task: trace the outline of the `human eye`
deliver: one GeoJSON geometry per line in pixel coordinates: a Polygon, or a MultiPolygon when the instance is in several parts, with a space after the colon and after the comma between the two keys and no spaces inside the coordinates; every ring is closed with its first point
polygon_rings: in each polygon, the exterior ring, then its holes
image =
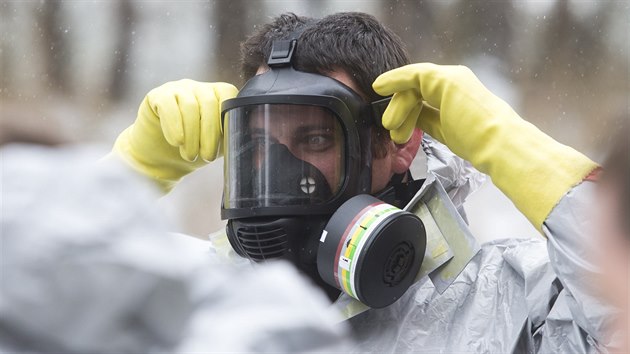
{"type": "Polygon", "coordinates": [[[321,152],[327,150],[333,146],[334,142],[334,137],[331,133],[325,132],[320,133],[312,134],[307,135],[305,140],[306,144],[306,150],[314,152],[321,152]]]}
{"type": "Polygon", "coordinates": [[[262,129],[255,129],[257,130],[253,130],[250,134],[250,139],[253,145],[258,146],[262,146],[277,142],[277,140],[266,131],[262,129]]]}
{"type": "Polygon", "coordinates": [[[265,148],[269,143],[269,139],[267,135],[263,133],[254,131],[249,136],[249,141],[247,145],[248,147],[247,149],[255,156],[259,156],[264,152],[265,148]]]}

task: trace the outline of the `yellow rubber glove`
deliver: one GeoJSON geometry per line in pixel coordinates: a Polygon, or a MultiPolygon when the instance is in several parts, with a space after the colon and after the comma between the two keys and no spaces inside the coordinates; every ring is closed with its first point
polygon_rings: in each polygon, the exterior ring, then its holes
{"type": "Polygon", "coordinates": [[[563,196],[597,167],[595,163],[577,151],[554,140],[531,124],[525,121],[505,102],[491,93],[468,68],[461,66],[443,66],[427,63],[409,65],[386,72],[376,79],[372,87],[382,96],[394,95],[383,117],[383,124],[390,132],[392,139],[398,143],[403,143],[409,139],[414,128],[418,127],[449,147],[455,154],[469,161],[480,171],[489,175],[497,187],[505,194],[539,231],[550,212],[563,196]]]}
{"type": "Polygon", "coordinates": [[[140,105],[136,121],[119,135],[112,150],[140,173],[154,180],[167,192],[184,176],[220,156],[221,152],[222,136],[220,117],[221,102],[236,96],[238,92],[234,86],[226,83],[204,83],[185,79],[167,83],[150,91],[140,105]]]}

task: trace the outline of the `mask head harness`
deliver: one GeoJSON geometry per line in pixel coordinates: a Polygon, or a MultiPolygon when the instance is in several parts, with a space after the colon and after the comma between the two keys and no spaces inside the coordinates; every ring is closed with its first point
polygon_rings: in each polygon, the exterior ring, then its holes
{"type": "MultiPolygon", "coordinates": [[[[331,244],[336,237],[331,237],[327,243],[321,240],[322,232],[334,219],[333,215],[346,202],[357,195],[370,193],[372,169],[371,142],[371,128],[380,124],[380,115],[388,102],[382,100],[371,104],[343,83],[326,76],[294,70],[292,62],[297,40],[275,41],[268,61],[269,71],[249,79],[236,98],[224,101],[222,105],[222,126],[224,134],[224,193],[221,211],[222,219],[228,219],[227,230],[229,242],[239,255],[257,261],[281,257],[291,261],[307,274],[332,297],[341,289],[348,292],[342,283],[332,280],[342,273],[324,265],[339,260],[335,257],[323,259],[317,255],[323,244],[331,244]]],[[[411,251],[405,251],[410,257],[390,256],[390,248],[380,246],[391,260],[390,271],[403,267],[405,273],[415,275],[419,266],[417,254],[424,255],[424,245],[414,245],[411,251]]],[[[391,275],[384,278],[391,288],[401,283],[400,275],[391,275]]],[[[370,302],[363,294],[370,291],[358,290],[354,297],[370,302]]],[[[393,298],[386,294],[387,299],[374,302],[380,306],[393,298]]],[[[342,232],[337,243],[350,240],[346,237],[341,242],[342,232]]],[[[353,221],[342,219],[340,223],[353,221]]],[[[375,248],[366,245],[366,250],[375,248]]],[[[383,226],[379,230],[392,228],[383,226]]],[[[364,279],[362,284],[371,283],[364,279]]]]}

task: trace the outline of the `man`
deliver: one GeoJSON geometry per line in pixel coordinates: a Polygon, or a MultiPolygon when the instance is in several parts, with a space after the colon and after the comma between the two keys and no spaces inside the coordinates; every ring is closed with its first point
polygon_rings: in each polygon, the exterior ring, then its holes
{"type": "MultiPolygon", "coordinates": [[[[422,135],[418,130],[409,143],[397,145],[393,143],[385,129],[375,127],[370,117],[357,115],[339,123],[345,127],[366,119],[365,123],[345,135],[359,137],[353,142],[344,141],[346,155],[335,158],[336,165],[352,160],[354,168],[343,171],[345,179],[332,177],[342,171],[328,168],[317,171],[282,152],[283,159],[267,160],[273,163],[257,174],[252,174],[252,164],[247,165],[246,154],[236,155],[227,150],[222,218],[228,219],[228,237],[238,253],[245,255],[247,242],[238,241],[238,235],[252,236],[257,247],[249,252],[248,258],[261,259],[282,255],[290,258],[334,299],[340,291],[330,287],[319,278],[316,261],[316,249],[320,234],[326,222],[343,201],[359,193],[383,193],[392,180],[397,183],[407,180],[408,169],[419,148],[422,135]],[[323,177],[347,188],[337,191],[335,185],[328,186],[334,193],[317,203],[318,211],[305,204],[301,210],[293,206],[286,211],[279,208],[288,199],[284,190],[285,197],[269,199],[269,191],[285,188],[285,177],[295,177],[302,169],[309,169],[315,182],[319,180],[315,172],[323,172],[323,177]],[[277,236],[275,242],[285,242],[280,236],[285,233],[294,234],[308,233],[308,237],[289,237],[287,247],[273,244],[260,238],[277,236]],[[253,218],[246,213],[254,206],[267,208],[255,213],[266,218],[253,218]],[[272,181],[276,184],[262,186],[256,181],[272,181]],[[245,203],[263,198],[255,205],[245,203]],[[285,171],[294,171],[293,176],[287,176],[285,171]],[[284,173],[274,173],[280,167],[284,173]],[[360,151],[352,151],[360,145],[360,151]],[[258,247],[261,241],[265,247],[258,247]]],[[[136,123],[123,132],[116,141],[115,150],[132,166],[168,190],[183,176],[217,157],[220,149],[239,151],[257,138],[244,129],[229,129],[224,147],[220,144],[223,126],[220,121],[220,104],[235,97],[238,90],[229,84],[201,83],[184,80],[165,85],[150,92],[142,103],[136,123]]],[[[319,86],[336,86],[354,106],[382,98],[372,90],[371,84],[380,73],[409,63],[408,56],[399,38],[369,15],[343,12],[318,21],[288,14],[263,27],[242,45],[244,78],[262,77],[270,71],[267,62],[275,40],[299,39],[291,65],[298,72],[316,72],[320,79],[331,80],[319,86]],[[345,47],[359,35],[363,41],[354,41],[351,51],[345,47]],[[374,45],[378,45],[380,55],[374,56],[374,45]]],[[[243,121],[250,128],[249,112],[228,121],[243,121]]],[[[410,191],[398,205],[403,207],[414,193],[410,191]]],[[[302,116],[304,104],[298,107],[285,105],[285,109],[299,110],[302,116]]],[[[274,115],[275,126],[280,126],[278,115],[274,115]]],[[[271,108],[257,105],[258,112],[271,108]]],[[[296,200],[296,193],[289,193],[292,200],[296,200]]]]}
{"type": "MultiPolygon", "coordinates": [[[[398,38],[369,15],[343,12],[317,20],[282,15],[243,44],[245,79],[256,74],[233,101],[237,89],[227,84],[208,84],[185,81],[168,84],[149,93],[139,111],[138,120],[117,139],[115,150],[133,167],[157,181],[168,191],[179,178],[218,156],[221,138],[225,136],[226,180],[223,215],[227,219],[230,241],[237,252],[253,259],[270,259],[268,249],[293,261],[333,297],[335,293],[313,273],[313,243],[317,244],[322,229],[320,215],[308,210],[319,210],[324,223],[342,202],[360,193],[370,193],[386,200],[401,183],[411,180],[407,170],[418,150],[422,129],[487,174],[549,240],[508,240],[485,245],[445,292],[440,295],[426,278],[413,285],[399,301],[383,309],[373,309],[351,319],[361,351],[391,352],[424,350],[454,352],[562,351],[571,352],[602,350],[611,342],[603,336],[605,313],[583,280],[583,273],[592,273],[591,263],[582,257],[588,249],[584,230],[575,227],[575,215],[585,215],[590,185],[584,181],[598,166],[579,153],[556,142],[519,117],[509,106],[486,90],[470,71],[461,67],[443,67],[430,64],[410,64],[398,38]],[[358,137],[344,149],[359,149],[358,156],[346,154],[350,168],[339,172],[344,176],[339,193],[315,199],[299,199],[295,206],[283,208],[280,201],[295,200],[300,191],[288,191],[284,182],[273,184],[296,169],[306,170],[313,180],[302,187],[336,191],[338,179],[334,173],[317,168],[318,162],[292,154],[268,128],[259,140],[251,139],[258,120],[269,122],[269,127],[282,120],[271,107],[296,108],[288,102],[273,101],[295,92],[312,98],[328,91],[322,89],[310,97],[307,90],[319,89],[316,81],[335,88],[333,95],[350,107],[360,107],[346,118],[332,106],[326,106],[345,129],[344,137],[358,137]],[[380,116],[366,107],[392,93],[393,97],[381,121],[384,127],[391,130],[392,141],[379,125],[380,116]],[[292,235],[281,213],[299,216],[300,231],[292,235]],[[273,61],[286,56],[295,71],[273,61]],[[292,85],[281,77],[303,79],[306,85],[292,85]],[[297,40],[297,47],[285,43],[271,49],[278,40],[297,40]],[[284,95],[268,95],[269,101],[263,101],[265,88],[284,95]],[[252,156],[269,157],[262,166],[252,156]],[[226,118],[220,122],[220,103],[226,118]],[[273,175],[282,166],[292,166],[273,175]],[[260,230],[271,237],[263,240],[260,230]]],[[[318,105],[313,102],[301,101],[301,106],[318,105]]],[[[399,201],[404,205],[411,197],[406,195],[399,201]]]]}

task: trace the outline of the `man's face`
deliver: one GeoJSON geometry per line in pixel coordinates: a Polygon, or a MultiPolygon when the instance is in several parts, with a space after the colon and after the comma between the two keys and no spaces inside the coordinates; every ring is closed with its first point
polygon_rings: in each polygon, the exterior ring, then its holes
{"type": "MultiPolygon", "coordinates": [[[[422,136],[421,132],[417,132],[412,139],[409,144],[411,148],[400,151],[400,148],[396,146],[390,141],[386,147],[387,151],[386,155],[377,158],[373,157],[372,164],[372,181],[371,192],[375,193],[385,188],[395,173],[404,173],[409,167],[413,158],[418,150],[422,136]]],[[[324,75],[341,82],[365,98],[365,96],[362,91],[353,79],[351,75],[341,70],[328,72],[324,75]]],[[[270,69],[265,65],[261,65],[255,75],[263,74],[270,69]]],[[[331,188],[335,193],[335,187],[331,184],[331,188]]]]}
{"type": "Polygon", "coordinates": [[[317,168],[325,178],[333,194],[337,192],[341,186],[344,165],[343,134],[340,124],[333,114],[321,107],[298,105],[268,105],[257,106],[251,116],[249,127],[252,141],[256,147],[254,154],[255,166],[261,164],[266,158],[275,158],[271,156],[267,156],[266,147],[272,144],[280,144],[286,146],[293,156],[310,164],[317,168]]]}

